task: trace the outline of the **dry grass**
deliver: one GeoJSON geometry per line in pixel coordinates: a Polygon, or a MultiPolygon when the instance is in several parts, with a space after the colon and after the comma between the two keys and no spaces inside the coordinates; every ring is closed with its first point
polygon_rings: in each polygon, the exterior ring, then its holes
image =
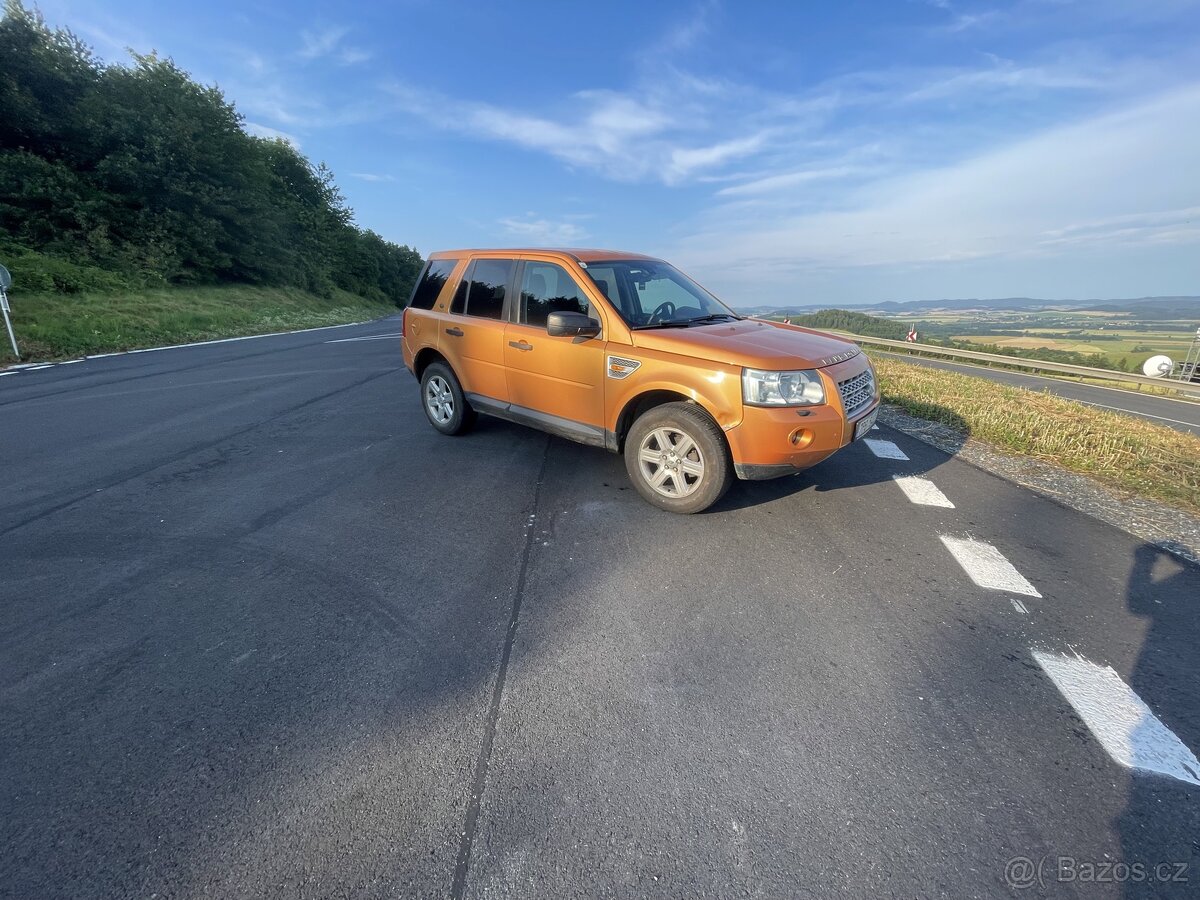
{"type": "Polygon", "coordinates": [[[1200,438],[1124,415],[1101,410],[1045,393],[1000,384],[980,378],[877,357],[873,359],[880,378],[884,400],[918,417],[940,422],[996,447],[1045,461],[1092,477],[1115,488],[1169,503],[1200,515],[1200,438]]]}

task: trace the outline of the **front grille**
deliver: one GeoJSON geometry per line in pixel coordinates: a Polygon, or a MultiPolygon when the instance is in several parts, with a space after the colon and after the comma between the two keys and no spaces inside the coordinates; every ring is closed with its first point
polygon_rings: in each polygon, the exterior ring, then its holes
{"type": "Polygon", "coordinates": [[[872,402],[875,394],[875,384],[872,371],[868,369],[858,374],[838,383],[839,392],[847,417],[852,417],[872,402]]]}

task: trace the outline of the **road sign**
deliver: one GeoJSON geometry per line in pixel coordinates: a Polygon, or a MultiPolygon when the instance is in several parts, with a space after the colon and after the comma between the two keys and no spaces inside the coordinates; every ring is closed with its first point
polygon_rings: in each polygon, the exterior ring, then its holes
{"type": "Polygon", "coordinates": [[[0,290],[5,292],[12,287],[12,278],[8,269],[2,265],[0,265],[0,290]]]}

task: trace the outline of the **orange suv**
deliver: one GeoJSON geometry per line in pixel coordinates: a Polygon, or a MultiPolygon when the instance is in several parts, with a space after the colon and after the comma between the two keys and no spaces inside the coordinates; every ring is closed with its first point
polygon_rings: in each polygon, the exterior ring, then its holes
{"type": "Polygon", "coordinates": [[[733,479],[775,478],[815,465],[872,428],[880,398],[873,368],[856,345],[840,338],[791,325],[742,317],[667,262],[636,254],[597,250],[451,250],[432,254],[403,314],[402,345],[405,364],[419,381],[423,408],[432,426],[445,435],[462,434],[482,412],[622,454],[633,485],[652,504],[680,514],[702,511],[721,497],[733,479]]]}

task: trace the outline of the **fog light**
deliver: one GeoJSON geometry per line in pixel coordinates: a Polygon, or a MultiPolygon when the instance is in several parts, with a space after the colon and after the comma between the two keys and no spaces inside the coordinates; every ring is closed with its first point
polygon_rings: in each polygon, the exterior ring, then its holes
{"type": "Polygon", "coordinates": [[[800,428],[792,432],[789,437],[789,440],[792,445],[798,448],[806,447],[813,439],[813,432],[805,428],[800,428]]]}

